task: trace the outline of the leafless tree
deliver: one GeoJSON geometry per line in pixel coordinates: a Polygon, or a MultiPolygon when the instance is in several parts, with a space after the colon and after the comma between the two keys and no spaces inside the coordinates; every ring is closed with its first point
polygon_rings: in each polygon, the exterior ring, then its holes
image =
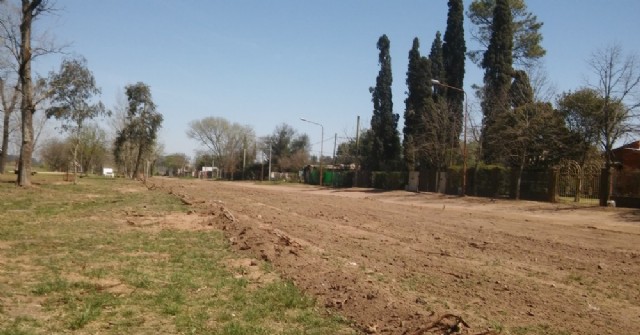
{"type": "Polygon", "coordinates": [[[610,196],[610,169],[612,165],[612,150],[617,140],[635,128],[633,122],[640,104],[640,60],[635,53],[625,54],[621,45],[615,43],[601,48],[593,52],[588,61],[589,68],[594,75],[597,82],[588,84],[601,95],[604,100],[601,116],[600,139],[605,155],[605,176],[606,184],[601,186],[600,204],[605,207],[610,196]]]}
{"type": "Polygon", "coordinates": [[[6,159],[8,154],[10,135],[15,129],[11,123],[13,113],[18,105],[20,96],[19,83],[17,75],[17,63],[18,57],[17,48],[18,24],[16,18],[19,13],[18,9],[5,1],[0,1],[0,8],[0,101],[3,113],[2,134],[2,143],[0,151],[0,173],[5,173],[6,159]]]}
{"type": "Polygon", "coordinates": [[[6,76],[2,76],[0,79],[0,101],[3,113],[2,134],[2,142],[0,150],[0,174],[5,173],[6,158],[7,158],[9,146],[9,138],[12,131],[11,122],[11,117],[17,105],[19,96],[19,91],[16,80],[14,85],[10,85],[10,87],[6,87],[7,81],[8,81],[6,76]]]}
{"type": "Polygon", "coordinates": [[[223,170],[233,175],[237,167],[237,163],[242,161],[243,155],[243,148],[245,141],[253,141],[255,134],[251,127],[229,122],[228,120],[220,117],[207,117],[203,119],[192,121],[189,125],[187,132],[188,137],[197,141],[201,144],[209,149],[217,165],[223,170]]]}
{"type": "Polygon", "coordinates": [[[554,84],[550,82],[548,74],[546,70],[542,61],[538,61],[528,66],[527,66],[525,70],[529,78],[531,86],[533,89],[535,102],[551,102],[557,94],[557,89],[554,84]]]}
{"type": "MultiPolygon", "coordinates": [[[[34,150],[35,137],[33,125],[33,116],[37,110],[36,106],[38,101],[34,96],[34,84],[31,71],[31,63],[36,57],[54,52],[59,52],[64,47],[56,48],[51,40],[38,42],[32,45],[32,28],[34,21],[44,14],[54,12],[53,0],[21,0],[21,5],[18,9],[18,14],[10,14],[14,11],[7,10],[2,12],[7,16],[0,21],[0,30],[4,48],[12,57],[12,61],[17,70],[18,84],[21,95],[20,103],[21,117],[21,133],[22,139],[18,169],[18,176],[17,183],[21,186],[31,186],[31,161],[34,150]]],[[[12,8],[12,2],[2,1],[0,5],[12,8]]]]}

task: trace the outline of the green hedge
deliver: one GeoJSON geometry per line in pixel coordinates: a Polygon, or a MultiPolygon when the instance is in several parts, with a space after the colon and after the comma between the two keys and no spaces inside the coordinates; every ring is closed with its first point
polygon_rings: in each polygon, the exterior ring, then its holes
{"type": "Polygon", "coordinates": [[[475,168],[468,169],[467,176],[471,178],[467,178],[468,182],[471,179],[472,183],[467,182],[467,194],[474,195],[475,190],[477,196],[490,197],[504,197],[509,196],[510,192],[511,171],[507,168],[497,165],[487,165],[485,166],[479,166],[476,172],[475,168]]]}
{"type": "Polygon", "coordinates": [[[404,190],[408,180],[408,176],[407,172],[381,172],[373,172],[373,188],[379,189],[390,190],[404,190]]]}

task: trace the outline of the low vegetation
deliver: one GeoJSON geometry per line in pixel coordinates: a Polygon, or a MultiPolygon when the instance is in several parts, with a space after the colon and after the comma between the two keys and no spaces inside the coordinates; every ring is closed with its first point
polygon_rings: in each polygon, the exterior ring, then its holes
{"type": "Polygon", "coordinates": [[[43,334],[72,332],[76,334],[158,334],[322,334],[353,333],[340,318],[323,315],[316,307],[314,300],[304,295],[290,283],[280,279],[265,266],[254,260],[240,260],[230,252],[221,233],[205,225],[184,227],[179,225],[181,218],[191,217],[180,200],[168,195],[148,191],[138,183],[121,179],[83,178],[76,186],[63,182],[61,175],[38,174],[34,178],[35,187],[25,189],[14,187],[13,175],[0,176],[0,323],[0,334],[43,334]]]}

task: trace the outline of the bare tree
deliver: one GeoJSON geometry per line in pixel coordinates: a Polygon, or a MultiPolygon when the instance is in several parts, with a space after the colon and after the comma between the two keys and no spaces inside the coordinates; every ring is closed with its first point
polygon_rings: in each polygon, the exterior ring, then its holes
{"type": "Polygon", "coordinates": [[[0,65],[0,101],[2,108],[3,115],[2,132],[2,143],[0,151],[0,173],[4,173],[9,146],[9,138],[11,133],[14,129],[11,124],[12,115],[16,108],[20,98],[19,81],[17,75],[17,68],[18,52],[19,46],[17,37],[19,33],[16,18],[18,15],[19,11],[4,0],[0,4],[0,65]]]}
{"type": "MultiPolygon", "coordinates": [[[[21,131],[22,119],[22,113],[10,113],[8,146],[9,146],[8,152],[19,152],[22,144],[22,135],[21,131]]],[[[33,115],[33,153],[37,152],[40,143],[40,139],[49,135],[48,119],[44,113],[37,113],[33,115]]],[[[38,77],[34,82],[34,105],[38,111],[40,111],[46,108],[48,89],[47,81],[43,78],[38,77]]],[[[18,90],[18,99],[21,95],[18,90]]],[[[17,168],[17,160],[16,162],[16,170],[17,168]]]]}
{"type": "Polygon", "coordinates": [[[533,90],[535,102],[551,102],[557,94],[557,88],[550,80],[547,72],[542,61],[538,61],[526,67],[525,70],[528,76],[533,90]]]}
{"type": "Polygon", "coordinates": [[[589,84],[605,99],[602,107],[600,128],[600,141],[605,153],[605,167],[603,179],[605,183],[601,185],[600,206],[606,206],[610,196],[610,176],[612,164],[612,150],[617,140],[633,130],[632,118],[636,117],[636,112],[640,105],[640,60],[635,53],[625,55],[621,46],[615,43],[611,45],[595,50],[587,62],[598,83],[589,84]]]}
{"type": "Polygon", "coordinates": [[[224,171],[229,172],[231,175],[236,171],[237,163],[242,161],[243,148],[245,141],[253,140],[255,136],[253,129],[249,126],[245,126],[235,123],[231,123],[226,119],[219,117],[206,117],[205,119],[192,121],[189,125],[187,132],[188,137],[197,141],[201,144],[209,149],[216,164],[224,171]]]}
{"type": "Polygon", "coordinates": [[[70,150],[70,143],[58,137],[54,137],[44,142],[40,151],[43,162],[49,170],[54,171],[64,171],[66,168],[69,160],[70,150]]]}
{"type": "MultiPolygon", "coordinates": [[[[106,158],[109,151],[106,131],[97,124],[95,123],[85,125],[79,134],[78,149],[76,149],[76,158],[82,169],[85,174],[91,173],[95,173],[96,169],[103,167],[106,158]]],[[[75,138],[70,138],[71,142],[76,142],[75,138]]]]}
{"type": "Polygon", "coordinates": [[[18,47],[19,53],[14,51],[17,56],[18,72],[21,94],[22,92],[21,107],[21,114],[22,122],[21,126],[22,140],[18,169],[18,177],[17,182],[19,186],[31,186],[31,161],[34,147],[33,115],[36,111],[36,102],[34,99],[34,87],[32,78],[31,63],[34,58],[41,55],[53,52],[54,48],[46,45],[38,46],[32,48],[32,30],[33,22],[44,13],[53,11],[52,1],[48,0],[22,0],[20,13],[19,40],[15,34],[13,37],[13,44],[18,47]]]}
{"type": "Polygon", "coordinates": [[[11,87],[6,87],[7,82],[7,78],[3,76],[4,77],[0,77],[0,101],[3,112],[2,135],[2,142],[0,150],[0,174],[5,173],[6,160],[8,153],[9,138],[12,128],[10,123],[11,117],[17,105],[19,96],[18,82],[16,80],[14,85],[10,85],[11,87]]]}

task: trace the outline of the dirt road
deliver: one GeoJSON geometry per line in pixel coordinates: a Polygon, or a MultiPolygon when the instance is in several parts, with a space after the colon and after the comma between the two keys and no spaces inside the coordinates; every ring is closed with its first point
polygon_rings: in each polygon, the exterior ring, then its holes
{"type": "Polygon", "coordinates": [[[493,333],[524,334],[640,334],[640,211],[627,209],[577,208],[565,205],[472,198],[457,198],[428,193],[386,192],[358,189],[336,190],[305,186],[262,186],[249,183],[190,181],[154,178],[153,182],[158,190],[174,193],[193,205],[195,211],[225,231],[233,246],[247,255],[270,262],[278,272],[318,299],[319,303],[353,320],[356,327],[367,333],[398,334],[440,334],[453,329],[463,334],[493,333]]]}

